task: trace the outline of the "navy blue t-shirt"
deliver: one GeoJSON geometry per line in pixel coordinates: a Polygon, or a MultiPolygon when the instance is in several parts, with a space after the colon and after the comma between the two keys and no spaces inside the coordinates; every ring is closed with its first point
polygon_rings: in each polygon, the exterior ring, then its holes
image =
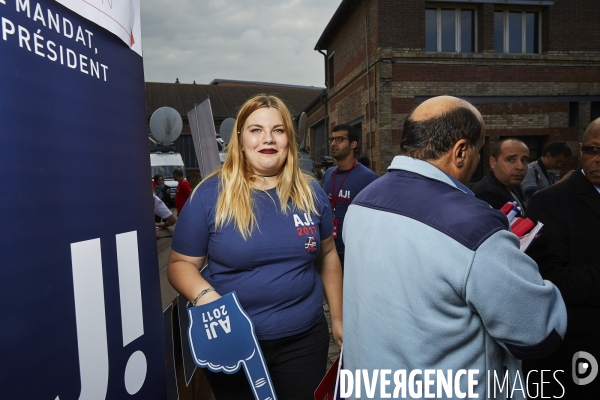
{"type": "Polygon", "coordinates": [[[311,183],[316,194],[315,205],[319,215],[306,215],[302,212],[288,208],[287,214],[282,214],[279,198],[274,187],[266,192],[254,191],[255,213],[258,225],[248,239],[244,240],[233,222],[215,231],[215,218],[217,201],[220,191],[218,177],[213,177],[204,182],[188,200],[178,220],[172,242],[172,249],[181,254],[194,257],[208,256],[208,266],[202,273],[203,277],[222,295],[235,290],[243,307],[252,319],[259,340],[272,340],[304,332],[318,322],[323,315],[323,289],[320,276],[313,263],[319,252],[322,240],[330,236],[334,230],[329,202],[323,190],[315,180],[311,183]]]}
{"type": "MultiPolygon", "coordinates": [[[[336,247],[338,254],[345,254],[345,249],[342,238],[342,232],[345,215],[350,204],[357,195],[361,191],[372,182],[378,178],[377,174],[365,166],[358,162],[353,169],[344,171],[338,171],[336,175],[334,192],[338,195],[335,213],[335,217],[338,221],[337,234],[335,241],[336,247]]],[[[336,167],[327,169],[323,178],[323,187],[331,202],[332,198],[332,186],[333,174],[339,168],[336,167]]]]}

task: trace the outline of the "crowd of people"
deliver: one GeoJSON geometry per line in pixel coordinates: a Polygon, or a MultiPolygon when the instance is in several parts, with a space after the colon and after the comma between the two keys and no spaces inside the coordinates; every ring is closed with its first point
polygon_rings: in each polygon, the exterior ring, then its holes
{"type": "Polygon", "coordinates": [[[182,168],[175,168],[172,173],[173,180],[177,182],[178,184],[175,194],[171,197],[171,188],[165,182],[164,176],[160,174],[156,174],[153,178],[153,190],[154,204],[155,224],[157,229],[164,229],[175,224],[178,218],[169,210],[175,206],[178,216],[192,192],[191,186],[188,181],[184,176],[182,168]]]}
{"type": "MultiPolygon", "coordinates": [[[[285,104],[276,96],[260,95],[248,100],[239,110],[224,164],[192,190],[180,170],[172,173],[179,183],[175,199],[178,217],[168,269],[169,283],[195,306],[207,304],[234,290],[252,321],[279,399],[310,399],[325,372],[329,334],[322,307],[323,297],[330,307],[333,339],[344,346],[344,368],[350,370],[477,370],[480,384],[474,391],[482,398],[488,398],[485,376],[490,370],[508,378],[508,387],[514,388],[519,374],[542,370],[565,372],[546,385],[544,395],[585,400],[600,389],[600,380],[584,385],[576,382],[574,354],[583,351],[600,357],[600,264],[595,245],[600,233],[600,118],[589,125],[578,148],[582,167],[559,178],[552,173],[573,153],[565,142],[550,142],[536,161],[530,163],[528,145],[514,137],[494,143],[489,157],[490,172],[470,190],[468,185],[479,163],[480,152],[485,142],[485,124],[479,111],[467,101],[448,96],[433,97],[412,110],[404,124],[399,154],[381,178],[369,169],[369,159],[356,160],[359,135],[353,125],[335,125],[329,138],[331,156],[337,164],[322,172],[322,183],[300,171],[293,122],[285,104]],[[518,238],[510,232],[507,216],[497,211],[508,202],[515,203],[521,216],[545,224],[525,254],[520,250],[518,238]]],[[[217,399],[254,399],[244,373],[227,374],[204,371],[217,399]]],[[[157,175],[155,201],[171,197],[160,186],[163,179],[157,175]]],[[[165,226],[175,223],[166,217],[165,226]]]]}

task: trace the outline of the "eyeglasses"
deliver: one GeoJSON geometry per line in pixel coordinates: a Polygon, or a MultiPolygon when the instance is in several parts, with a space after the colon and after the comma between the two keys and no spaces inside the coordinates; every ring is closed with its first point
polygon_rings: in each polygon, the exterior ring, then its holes
{"type": "Polygon", "coordinates": [[[334,142],[338,144],[343,142],[343,140],[351,140],[347,137],[340,136],[336,137],[331,137],[327,139],[327,140],[330,145],[333,141],[334,142]]]}
{"type": "Polygon", "coordinates": [[[595,156],[600,155],[600,147],[596,146],[581,146],[583,147],[581,149],[583,154],[595,156]]]}

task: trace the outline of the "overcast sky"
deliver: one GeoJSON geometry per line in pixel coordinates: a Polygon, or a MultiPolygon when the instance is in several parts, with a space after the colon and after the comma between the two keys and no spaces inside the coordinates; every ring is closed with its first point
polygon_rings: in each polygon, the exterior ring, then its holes
{"type": "Polygon", "coordinates": [[[177,77],[181,83],[207,84],[214,79],[229,79],[324,87],[324,56],[312,49],[342,0],[141,0],[142,38],[145,78],[149,82],[174,82],[177,77]]]}

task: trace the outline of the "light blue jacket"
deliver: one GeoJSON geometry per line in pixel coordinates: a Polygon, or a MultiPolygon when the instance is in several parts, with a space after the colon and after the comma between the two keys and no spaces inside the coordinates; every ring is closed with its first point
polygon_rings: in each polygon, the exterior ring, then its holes
{"type": "MultiPolygon", "coordinates": [[[[359,194],[348,209],[342,236],[346,245],[344,284],[344,368],[350,370],[405,369],[408,375],[413,369],[478,370],[476,392],[481,400],[487,397],[487,374],[495,371],[500,381],[507,367],[512,386],[517,372],[525,385],[518,359],[547,355],[557,348],[565,334],[567,323],[566,308],[558,290],[551,282],[542,280],[535,262],[520,251],[518,238],[507,230],[507,219],[503,214],[473,196],[469,189],[428,162],[398,155],[393,161],[388,172],[359,194]]],[[[506,398],[506,387],[501,395],[497,387],[496,398],[506,398]]],[[[467,382],[463,376],[460,387],[466,391],[467,382]]],[[[516,390],[513,398],[522,398],[522,391],[516,390]]],[[[379,398],[379,386],[375,398],[379,398]]]]}

